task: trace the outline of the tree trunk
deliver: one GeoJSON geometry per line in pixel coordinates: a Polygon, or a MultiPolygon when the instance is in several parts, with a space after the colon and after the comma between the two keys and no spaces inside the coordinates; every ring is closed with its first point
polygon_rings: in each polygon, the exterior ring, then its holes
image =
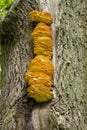
{"type": "Polygon", "coordinates": [[[87,29],[87,1],[85,0],[60,0],[57,10],[56,23],[56,60],[55,83],[56,83],[55,87],[56,93],[56,97],[53,102],[50,117],[51,130],[87,130],[87,33],[86,35],[87,29]]]}
{"type": "Polygon", "coordinates": [[[0,108],[1,118],[0,116],[1,124],[1,130],[87,130],[87,113],[87,94],[86,90],[87,82],[86,78],[87,76],[87,59],[86,32],[87,16],[86,18],[87,12],[87,4],[86,0],[75,1],[69,0],[27,0],[16,0],[14,4],[11,7],[7,15],[0,26],[2,30],[1,33],[2,57],[2,92],[0,104],[0,108]],[[54,74],[54,84],[55,88],[54,93],[54,99],[50,102],[37,104],[34,100],[27,97],[26,90],[26,85],[24,81],[23,76],[27,69],[27,66],[33,57],[33,44],[30,36],[32,31],[35,26],[30,20],[28,15],[30,11],[35,9],[43,11],[47,11],[50,12],[53,18],[53,23],[52,28],[54,45],[53,50],[54,55],[53,57],[53,61],[55,69],[54,74]]]}
{"type": "Polygon", "coordinates": [[[27,69],[27,66],[29,62],[33,57],[33,46],[30,35],[34,26],[30,21],[29,18],[29,13],[31,10],[38,9],[38,3],[34,0],[19,0],[21,1],[16,0],[14,4],[12,6],[10,10],[5,18],[2,23],[3,32],[2,44],[2,80],[3,84],[2,91],[2,105],[0,108],[2,112],[1,118],[2,118],[1,126],[1,130],[26,130],[30,129],[30,127],[32,127],[31,123],[29,122],[31,117],[31,112],[34,106],[35,102],[27,98],[25,88],[26,90],[26,85],[24,81],[23,77],[27,69]]]}

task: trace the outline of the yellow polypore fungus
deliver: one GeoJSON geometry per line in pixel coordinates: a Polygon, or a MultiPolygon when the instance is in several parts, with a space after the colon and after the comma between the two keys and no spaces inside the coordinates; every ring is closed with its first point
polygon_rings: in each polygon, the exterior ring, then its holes
{"type": "Polygon", "coordinates": [[[52,35],[50,26],[47,26],[47,25],[43,23],[39,23],[33,31],[31,35],[32,39],[33,39],[34,47],[34,54],[37,55],[43,55],[49,58],[50,59],[51,59],[53,54],[52,51],[52,43],[53,45],[52,40],[52,35]]]}
{"type": "Polygon", "coordinates": [[[31,86],[27,88],[27,90],[29,97],[33,98],[38,102],[45,102],[51,100],[53,97],[53,92],[51,91],[53,91],[52,87],[47,87],[42,84],[34,84],[36,85],[31,85],[31,86]]]}
{"type": "Polygon", "coordinates": [[[37,38],[33,40],[34,44],[34,48],[35,47],[37,46],[42,47],[48,50],[48,51],[52,51],[52,48],[53,44],[52,39],[46,36],[40,37],[41,36],[37,37],[37,38]]]}
{"type": "Polygon", "coordinates": [[[48,25],[52,24],[53,21],[50,14],[47,12],[40,12],[36,10],[34,10],[29,13],[29,17],[31,20],[32,21],[38,22],[42,22],[46,24],[50,24],[48,25]]]}
{"type": "Polygon", "coordinates": [[[37,55],[43,55],[50,59],[51,59],[53,54],[52,49],[53,43],[51,38],[45,36],[41,37],[40,36],[38,37],[37,38],[33,40],[34,44],[34,54],[37,55]]]}
{"type": "Polygon", "coordinates": [[[49,13],[45,12],[40,12],[36,10],[32,11],[31,11],[29,15],[32,22],[33,21],[39,22],[36,26],[36,27],[33,31],[31,35],[32,40],[34,44],[34,54],[36,55],[29,64],[28,66],[28,70],[26,74],[24,75],[24,79],[27,83],[30,86],[27,89],[28,96],[35,99],[38,102],[45,102],[51,100],[53,97],[53,78],[52,80],[54,70],[53,63],[52,65],[51,59],[53,54],[52,49],[53,44],[52,40],[52,36],[51,27],[49,26],[52,22],[52,19],[49,13]],[[46,25],[47,24],[49,25],[46,25]]]}
{"type": "Polygon", "coordinates": [[[33,98],[38,102],[44,102],[49,100],[52,99],[53,95],[52,91],[53,91],[52,85],[53,87],[53,82],[52,78],[53,72],[54,70],[53,65],[50,60],[46,57],[42,55],[39,55],[37,56],[32,60],[28,66],[28,70],[24,77],[25,81],[27,82],[30,87],[27,88],[28,96],[33,98]]]}
{"type": "Polygon", "coordinates": [[[29,73],[29,71],[25,74],[24,78],[26,82],[30,85],[38,84],[42,84],[48,87],[50,87],[54,84],[53,83],[52,77],[42,72],[37,72],[39,71],[35,72],[30,71],[29,73]]]}
{"type": "Polygon", "coordinates": [[[52,74],[53,76],[53,72],[54,68],[53,70],[53,65],[50,60],[46,57],[42,55],[39,55],[37,56],[33,59],[29,65],[29,70],[28,68],[29,71],[38,72],[43,72],[51,76],[52,74]]]}
{"type": "Polygon", "coordinates": [[[52,38],[52,35],[50,26],[45,25],[47,24],[42,23],[38,23],[36,27],[33,31],[31,35],[31,36],[33,40],[37,38],[38,37],[43,37],[43,36],[52,38]]]}
{"type": "Polygon", "coordinates": [[[39,55],[43,55],[49,58],[50,60],[53,54],[53,52],[46,49],[42,47],[38,46],[34,47],[34,54],[39,55]]]}

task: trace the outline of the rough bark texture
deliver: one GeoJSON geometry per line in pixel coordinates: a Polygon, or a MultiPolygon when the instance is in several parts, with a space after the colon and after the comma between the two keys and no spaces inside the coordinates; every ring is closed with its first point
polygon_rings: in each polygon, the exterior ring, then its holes
{"type": "Polygon", "coordinates": [[[1,26],[0,27],[2,30],[1,35],[2,33],[2,78],[3,82],[2,93],[2,97],[0,103],[1,103],[0,107],[1,117],[1,130],[49,130],[49,122],[48,118],[49,116],[50,102],[37,104],[34,100],[27,97],[26,91],[26,87],[27,87],[24,81],[23,76],[27,69],[27,66],[29,62],[33,57],[33,45],[31,39],[31,33],[33,29],[36,25],[30,21],[28,15],[30,11],[34,9],[38,9],[43,10],[43,6],[48,8],[48,3],[44,3],[46,2],[44,0],[41,4],[39,0],[16,0],[14,4],[12,6],[10,10],[7,15],[3,21],[1,26]]]}
{"type": "Polygon", "coordinates": [[[2,61],[3,71],[2,76],[3,80],[2,91],[2,96],[0,102],[0,114],[1,112],[0,118],[1,130],[87,130],[87,87],[86,89],[87,83],[87,46],[86,41],[87,33],[86,35],[87,25],[87,0],[54,0],[16,0],[12,6],[10,10],[0,26],[1,31],[1,35],[0,39],[2,46],[2,61]],[[23,76],[27,69],[28,62],[33,58],[33,46],[30,35],[35,25],[29,21],[28,13],[34,9],[38,9],[43,11],[47,11],[51,13],[54,22],[52,26],[53,36],[53,41],[55,42],[53,52],[54,50],[53,62],[55,67],[54,80],[55,89],[54,94],[55,95],[51,105],[51,103],[43,103],[37,104],[34,100],[27,97],[26,92],[26,85],[23,79],[23,76]],[[51,110],[50,107],[51,106],[51,110]]]}
{"type": "Polygon", "coordinates": [[[35,103],[35,102],[27,98],[26,95],[25,88],[26,90],[26,85],[24,82],[23,76],[27,69],[27,66],[30,60],[32,59],[33,55],[32,50],[33,52],[33,48],[30,35],[34,26],[30,21],[29,18],[29,12],[34,9],[38,9],[38,3],[34,0],[16,0],[5,18],[2,23],[2,27],[3,31],[2,37],[2,80],[3,84],[2,91],[2,104],[0,107],[0,108],[2,112],[1,114],[2,122],[1,130],[29,130],[32,126],[30,122],[28,123],[26,123],[30,120],[31,114],[31,112],[35,103]]]}
{"type": "Polygon", "coordinates": [[[57,34],[56,41],[56,72],[55,76],[56,86],[56,96],[55,101],[54,101],[52,106],[50,118],[51,122],[50,121],[51,126],[51,130],[87,130],[87,1],[85,0],[60,0],[59,4],[58,5],[58,13],[56,17],[56,36],[57,34]]]}

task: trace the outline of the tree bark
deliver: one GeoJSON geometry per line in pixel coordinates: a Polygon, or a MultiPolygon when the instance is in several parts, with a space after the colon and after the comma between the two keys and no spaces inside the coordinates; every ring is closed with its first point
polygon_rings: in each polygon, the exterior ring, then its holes
{"type": "Polygon", "coordinates": [[[31,129],[32,126],[30,122],[28,124],[28,120],[29,122],[31,117],[31,112],[34,106],[35,102],[27,98],[26,93],[26,85],[24,81],[23,76],[25,73],[27,69],[27,66],[30,61],[33,57],[33,46],[30,35],[34,26],[30,21],[29,17],[29,13],[31,10],[38,9],[38,2],[37,4],[36,0],[20,0],[16,0],[14,4],[11,7],[11,8],[2,23],[2,27],[3,31],[2,36],[2,61],[2,80],[3,84],[2,91],[2,100],[1,102],[2,104],[0,108],[2,112],[1,115],[2,120],[1,124],[1,130],[26,130],[31,129]],[[28,126],[29,124],[29,128],[28,126]]]}
{"type": "Polygon", "coordinates": [[[50,118],[51,130],[87,130],[87,81],[87,39],[86,41],[87,36],[86,32],[87,28],[87,1],[85,0],[72,0],[60,0],[59,4],[58,4],[56,20],[56,61],[55,82],[56,97],[54,100],[51,111],[50,118]]]}
{"type": "Polygon", "coordinates": [[[0,101],[0,111],[1,115],[0,118],[1,130],[87,130],[87,100],[87,94],[86,90],[87,82],[86,78],[87,76],[87,50],[86,39],[87,35],[86,33],[87,27],[87,4],[86,0],[75,1],[75,0],[33,0],[16,0],[14,4],[11,7],[7,15],[3,20],[3,21],[0,25],[1,32],[0,33],[1,37],[0,37],[2,49],[2,93],[0,101]],[[26,85],[24,81],[23,76],[27,69],[27,66],[33,57],[33,44],[30,36],[32,31],[35,26],[35,24],[31,22],[28,15],[30,11],[35,9],[43,11],[49,11],[53,18],[52,28],[54,45],[53,50],[54,55],[53,58],[53,62],[55,70],[54,73],[54,87],[55,85],[54,94],[54,99],[50,102],[37,104],[34,100],[27,97],[26,90],[26,85]]]}
{"type": "Polygon", "coordinates": [[[48,11],[48,1],[44,1],[42,2],[38,0],[25,0],[18,0],[20,1],[15,1],[7,15],[3,21],[2,24],[1,29],[2,27],[2,34],[1,32],[2,38],[2,44],[1,42],[2,48],[2,80],[3,84],[2,91],[1,110],[0,111],[2,112],[1,117],[1,130],[49,130],[49,120],[48,118],[49,116],[50,102],[37,104],[34,100],[27,97],[26,88],[27,87],[24,81],[23,76],[26,72],[28,63],[30,62],[33,57],[33,44],[31,40],[31,33],[35,26],[30,20],[28,15],[31,10],[36,10],[34,9],[48,11]],[[45,10],[43,7],[47,7],[45,10]]]}

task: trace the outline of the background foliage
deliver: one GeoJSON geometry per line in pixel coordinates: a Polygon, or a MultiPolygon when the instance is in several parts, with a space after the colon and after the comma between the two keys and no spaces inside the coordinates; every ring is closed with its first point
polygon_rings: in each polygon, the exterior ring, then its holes
{"type": "Polygon", "coordinates": [[[13,2],[15,1],[13,0],[0,0],[0,15],[6,15],[6,8],[13,2]]]}

